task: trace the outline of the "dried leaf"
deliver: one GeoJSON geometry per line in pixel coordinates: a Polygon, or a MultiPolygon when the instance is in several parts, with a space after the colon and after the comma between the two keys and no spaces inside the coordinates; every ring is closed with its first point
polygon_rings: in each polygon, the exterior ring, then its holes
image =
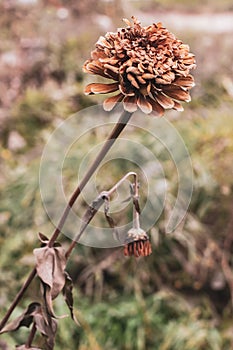
{"type": "Polygon", "coordinates": [[[36,261],[36,265],[37,273],[42,282],[44,302],[45,302],[45,317],[49,318],[49,315],[55,317],[52,304],[52,300],[56,298],[63,288],[65,283],[65,271],[66,263],[65,250],[61,246],[51,247],[47,245],[40,248],[34,249],[34,254],[36,261]]]}
{"type": "Polygon", "coordinates": [[[66,281],[63,290],[63,295],[66,303],[70,311],[71,318],[72,318],[77,325],[80,325],[75,316],[73,312],[73,291],[72,293],[73,287],[73,282],[70,276],[66,271],[65,273],[66,277],[66,281]]]}
{"type": "Polygon", "coordinates": [[[46,340],[45,342],[46,350],[52,350],[54,347],[55,340],[55,336],[57,329],[57,322],[53,317],[45,318],[43,314],[41,313],[37,313],[34,317],[34,321],[36,325],[37,330],[44,336],[46,340]]]}
{"type": "MultiPolygon", "coordinates": [[[[86,211],[82,219],[84,227],[85,226],[86,228],[86,226],[91,220],[97,212],[101,206],[104,202],[105,198],[103,194],[102,194],[96,198],[91,204],[86,211]]],[[[81,229],[80,232],[82,229],[81,227],[81,229]]]]}
{"type": "Polygon", "coordinates": [[[36,302],[32,302],[28,307],[20,316],[5,326],[0,332],[0,334],[7,332],[19,330],[18,329],[23,326],[25,327],[29,327],[32,324],[34,315],[37,313],[40,308],[40,304],[36,302]]]}
{"type": "Polygon", "coordinates": [[[40,243],[47,244],[49,240],[50,239],[43,234],[44,233],[39,232],[38,234],[39,240],[42,242],[40,243]]]}
{"type": "Polygon", "coordinates": [[[116,228],[115,222],[114,221],[110,215],[108,214],[109,210],[109,198],[107,197],[104,198],[105,202],[104,209],[105,217],[109,225],[114,231],[113,230],[114,236],[114,238],[118,241],[120,242],[120,239],[119,234],[116,228]]]}
{"type": "Polygon", "coordinates": [[[141,212],[139,202],[139,197],[135,195],[135,186],[134,184],[130,184],[130,191],[131,197],[133,201],[133,206],[134,204],[135,210],[139,213],[137,214],[141,214],[141,212]]]}
{"type": "Polygon", "coordinates": [[[64,271],[66,266],[66,262],[65,251],[62,247],[51,247],[45,246],[45,247],[34,249],[34,254],[36,261],[36,265],[37,273],[39,277],[44,283],[50,287],[51,291],[51,296],[54,300],[63,288],[65,283],[65,276],[64,271]]]}
{"type": "Polygon", "coordinates": [[[141,212],[141,210],[140,209],[138,197],[134,196],[133,197],[133,204],[135,208],[135,209],[138,213],[139,215],[141,212]]]}

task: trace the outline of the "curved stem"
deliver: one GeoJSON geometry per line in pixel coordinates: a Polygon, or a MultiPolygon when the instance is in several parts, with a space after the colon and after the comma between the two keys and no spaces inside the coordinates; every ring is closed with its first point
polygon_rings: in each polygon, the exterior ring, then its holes
{"type": "MultiPolygon", "coordinates": [[[[119,120],[106,140],[102,148],[94,161],[91,165],[84,177],[71,196],[71,197],[64,211],[56,229],[55,230],[48,243],[48,247],[52,247],[57,239],[72,207],[79,195],[90,179],[114,143],[127,124],[133,114],[124,110],[119,120]]],[[[28,277],[26,281],[22,287],[13,301],[5,316],[2,320],[0,324],[0,330],[4,327],[10,316],[17,305],[19,303],[28,287],[36,275],[36,269],[34,268],[28,277]]]]}
{"type": "MultiPolygon", "coordinates": [[[[138,197],[138,187],[137,173],[133,172],[128,172],[125,176],[120,179],[110,190],[106,191],[102,191],[98,197],[93,201],[97,203],[99,203],[93,209],[92,213],[88,218],[88,220],[84,221],[83,225],[81,226],[80,230],[74,238],[66,252],[66,258],[68,259],[72,252],[76,244],[80,239],[85,230],[100,208],[104,202],[104,199],[110,197],[117,189],[129,176],[133,176],[134,178],[134,186],[137,187],[137,191],[136,193],[138,197]]],[[[135,208],[134,211],[136,211],[135,208]]],[[[138,212],[137,215],[139,215],[138,212]]],[[[139,216],[138,219],[139,221],[139,216]]]]}

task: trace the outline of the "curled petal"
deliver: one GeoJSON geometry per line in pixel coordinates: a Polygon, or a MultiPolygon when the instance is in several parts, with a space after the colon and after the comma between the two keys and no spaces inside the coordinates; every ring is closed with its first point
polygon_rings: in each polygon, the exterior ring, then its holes
{"type": "Polygon", "coordinates": [[[189,94],[186,90],[183,89],[178,86],[173,85],[163,86],[163,91],[164,93],[172,98],[182,101],[190,102],[191,98],[189,94]]]}
{"type": "Polygon", "coordinates": [[[140,72],[136,67],[132,66],[131,66],[127,68],[126,71],[128,73],[132,73],[136,75],[139,75],[140,73],[140,72]]]}
{"type": "Polygon", "coordinates": [[[98,45],[109,48],[110,49],[112,48],[111,44],[102,36],[101,35],[96,43],[96,45],[98,45]]]}
{"type": "Polygon", "coordinates": [[[184,76],[178,77],[174,80],[173,84],[180,86],[187,87],[185,88],[189,89],[196,85],[195,84],[193,76],[189,75],[186,77],[182,77],[184,76]]]}
{"type": "Polygon", "coordinates": [[[111,111],[115,106],[118,102],[122,101],[122,100],[124,96],[123,94],[119,93],[119,94],[108,98],[104,101],[103,106],[105,111],[111,111]]]}
{"type": "Polygon", "coordinates": [[[84,72],[92,74],[99,75],[105,77],[106,77],[105,73],[104,73],[102,65],[99,64],[95,62],[96,63],[91,63],[91,62],[84,65],[83,70],[84,72]]]}
{"type": "Polygon", "coordinates": [[[135,78],[132,74],[128,73],[127,76],[127,78],[134,87],[138,89],[140,88],[135,78]]]}
{"type": "Polygon", "coordinates": [[[142,76],[142,78],[146,80],[150,79],[154,79],[155,77],[155,75],[153,74],[148,73],[144,73],[142,76]]]}
{"type": "Polygon", "coordinates": [[[109,70],[114,72],[115,73],[119,73],[119,68],[115,66],[108,64],[104,64],[104,68],[109,69],[109,70]]]}
{"type": "Polygon", "coordinates": [[[118,90],[118,83],[105,84],[97,83],[92,83],[88,85],[87,85],[84,92],[86,93],[84,94],[102,94],[114,92],[118,90]]]}

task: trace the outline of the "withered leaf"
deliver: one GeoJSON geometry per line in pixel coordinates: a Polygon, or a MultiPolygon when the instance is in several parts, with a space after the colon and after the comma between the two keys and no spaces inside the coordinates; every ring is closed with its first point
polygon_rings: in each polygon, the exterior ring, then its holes
{"type": "Polygon", "coordinates": [[[66,271],[65,273],[66,279],[65,284],[63,290],[63,295],[66,303],[70,311],[71,318],[73,319],[76,324],[80,325],[75,316],[73,310],[73,282],[70,276],[66,271]]]}
{"type": "Polygon", "coordinates": [[[131,197],[133,201],[133,206],[134,204],[135,209],[138,213],[139,215],[141,212],[139,202],[139,197],[135,195],[135,186],[134,184],[130,184],[130,191],[131,197]]]}
{"type": "Polygon", "coordinates": [[[65,283],[65,276],[64,271],[66,266],[66,262],[65,251],[62,247],[53,247],[45,246],[45,247],[34,249],[34,254],[36,261],[36,265],[37,273],[42,282],[49,286],[51,294],[52,299],[56,298],[62,289],[65,283]]]}
{"type": "Polygon", "coordinates": [[[138,213],[139,215],[141,212],[141,210],[140,209],[138,197],[134,196],[133,197],[133,204],[135,208],[135,209],[138,213]]]}
{"type": "Polygon", "coordinates": [[[105,217],[109,225],[114,231],[114,236],[117,241],[120,241],[118,230],[116,229],[116,225],[113,219],[109,214],[109,199],[107,198],[105,198],[105,202],[104,209],[105,217]]]}
{"type": "Polygon", "coordinates": [[[36,265],[37,273],[41,281],[43,289],[43,294],[45,305],[45,316],[48,317],[50,315],[55,317],[52,304],[52,300],[56,298],[63,288],[65,283],[65,269],[66,263],[65,250],[60,246],[49,247],[48,245],[40,248],[34,249],[34,254],[36,261],[36,265]]]}
{"type": "Polygon", "coordinates": [[[33,318],[40,308],[40,304],[36,302],[32,302],[27,308],[21,315],[11,322],[4,327],[0,332],[0,334],[7,332],[19,330],[18,329],[23,326],[25,327],[29,327],[32,324],[33,320],[33,318]]]}
{"type": "Polygon", "coordinates": [[[39,239],[42,243],[46,243],[47,244],[49,240],[50,239],[43,234],[44,233],[39,232],[38,235],[39,239]]]}
{"type": "Polygon", "coordinates": [[[105,198],[104,198],[103,194],[101,194],[94,200],[93,201],[90,206],[89,205],[82,219],[84,225],[88,224],[94,216],[104,202],[105,198]]]}
{"type": "Polygon", "coordinates": [[[55,340],[55,336],[57,329],[57,322],[54,318],[50,317],[49,316],[45,319],[42,313],[37,313],[34,317],[34,321],[36,325],[37,330],[45,337],[45,342],[46,350],[52,350],[54,347],[55,340]]]}

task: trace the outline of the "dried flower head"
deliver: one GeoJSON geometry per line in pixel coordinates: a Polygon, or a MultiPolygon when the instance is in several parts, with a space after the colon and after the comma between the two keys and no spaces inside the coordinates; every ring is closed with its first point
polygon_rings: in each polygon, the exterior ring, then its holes
{"type": "Polygon", "coordinates": [[[134,255],[136,257],[143,256],[147,256],[151,254],[152,252],[151,244],[150,243],[149,238],[145,231],[140,228],[133,228],[128,231],[127,236],[125,240],[124,253],[125,256],[130,256],[134,255]]]}
{"type": "Polygon", "coordinates": [[[151,114],[157,116],[162,116],[165,109],[184,110],[178,101],[190,101],[189,91],[194,85],[194,78],[189,74],[191,69],[195,68],[195,55],[189,52],[189,46],[184,44],[179,40],[160,23],[150,25],[146,27],[142,27],[139,21],[134,17],[132,17],[133,21],[132,25],[126,18],[124,20],[128,27],[118,29],[117,33],[109,32],[103,37],[102,35],[96,43],[96,48],[91,54],[91,59],[86,61],[83,68],[85,72],[98,75],[113,80],[110,84],[92,83],[86,86],[85,91],[86,94],[101,94],[117,92],[117,94],[108,98],[104,101],[104,109],[110,112],[117,102],[123,101],[124,109],[130,112],[136,111],[138,107],[147,114],[151,114]]]}

